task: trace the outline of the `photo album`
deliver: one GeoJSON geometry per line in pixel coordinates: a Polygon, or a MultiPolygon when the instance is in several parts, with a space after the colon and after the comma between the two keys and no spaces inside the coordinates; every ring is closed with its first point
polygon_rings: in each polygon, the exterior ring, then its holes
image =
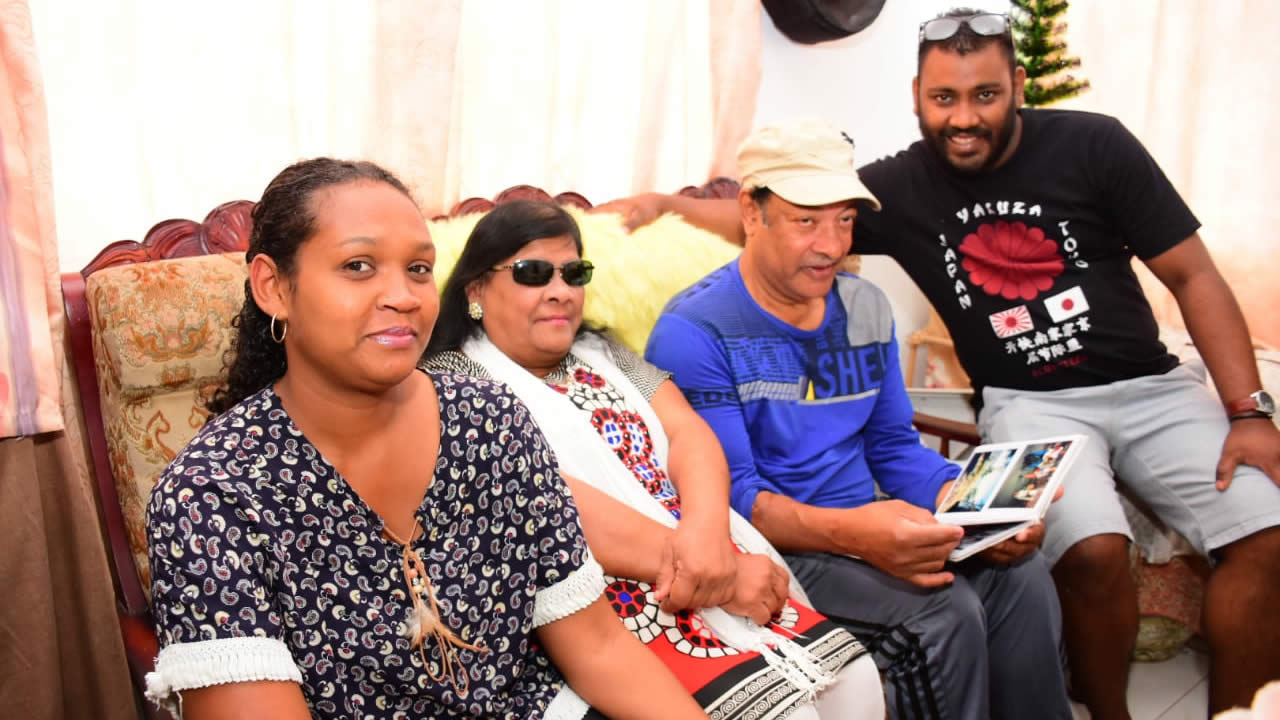
{"type": "Polygon", "coordinates": [[[959,561],[1013,536],[1042,519],[1054,496],[1087,440],[1083,435],[1070,435],[1038,440],[983,445],[976,447],[935,514],[939,522],[965,526],[965,536],[948,558],[953,561],[959,561]]]}

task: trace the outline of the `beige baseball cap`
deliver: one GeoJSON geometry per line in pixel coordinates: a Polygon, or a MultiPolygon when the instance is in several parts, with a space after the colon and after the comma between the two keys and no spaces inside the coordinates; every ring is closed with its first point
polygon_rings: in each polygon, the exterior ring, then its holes
{"type": "Polygon", "coordinates": [[[854,162],[854,144],[851,138],[825,121],[815,118],[796,118],[763,126],[746,138],[738,148],[737,158],[744,191],[765,187],[791,203],[808,206],[816,206],[852,199],[865,199],[878,211],[881,206],[878,200],[859,179],[854,162]]]}

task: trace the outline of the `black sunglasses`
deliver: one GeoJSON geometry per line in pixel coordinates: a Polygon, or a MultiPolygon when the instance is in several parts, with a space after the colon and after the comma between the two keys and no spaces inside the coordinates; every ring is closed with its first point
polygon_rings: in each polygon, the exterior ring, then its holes
{"type": "Polygon", "coordinates": [[[1003,34],[1009,30],[1011,24],[1007,15],[994,13],[984,13],[963,17],[949,17],[937,18],[921,23],[919,29],[919,43],[945,40],[955,35],[962,26],[967,26],[975,33],[982,36],[995,36],[1003,34]]]}
{"type": "MultiPolygon", "coordinates": [[[[540,287],[549,284],[557,269],[551,262],[539,259],[519,260],[507,265],[496,266],[490,269],[497,271],[511,269],[514,282],[525,286],[540,287]]],[[[566,284],[573,287],[582,287],[590,282],[594,268],[591,262],[579,259],[566,262],[557,268],[566,284]]]]}

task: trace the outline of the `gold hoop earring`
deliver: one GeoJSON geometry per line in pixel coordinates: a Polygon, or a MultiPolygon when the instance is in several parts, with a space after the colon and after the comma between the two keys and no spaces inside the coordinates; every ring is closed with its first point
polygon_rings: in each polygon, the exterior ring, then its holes
{"type": "Polygon", "coordinates": [[[287,321],[281,321],[282,332],[280,334],[278,338],[276,335],[276,324],[277,318],[275,314],[271,315],[270,328],[270,334],[273,340],[278,344],[282,344],[287,335],[288,327],[287,321]]]}
{"type": "Polygon", "coordinates": [[[475,321],[480,321],[483,316],[483,309],[478,302],[473,301],[468,304],[468,314],[471,319],[475,321]]]}

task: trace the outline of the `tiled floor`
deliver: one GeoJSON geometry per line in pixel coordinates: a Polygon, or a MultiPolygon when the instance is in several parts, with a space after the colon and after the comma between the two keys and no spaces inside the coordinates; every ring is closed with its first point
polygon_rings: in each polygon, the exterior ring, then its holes
{"type": "MultiPolygon", "coordinates": [[[[1208,659],[1206,655],[1186,649],[1167,661],[1159,663],[1134,663],[1131,670],[1127,695],[1129,709],[1133,720],[1203,720],[1207,717],[1208,697],[1208,659]]],[[[1086,720],[1091,716],[1082,706],[1073,706],[1075,720],[1086,720]]]]}

